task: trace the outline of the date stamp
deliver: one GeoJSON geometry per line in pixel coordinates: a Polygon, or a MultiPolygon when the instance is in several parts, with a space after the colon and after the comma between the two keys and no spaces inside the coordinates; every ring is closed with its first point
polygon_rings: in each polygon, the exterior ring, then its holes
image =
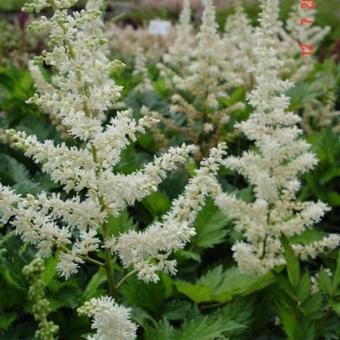
{"type": "MultiPolygon", "coordinates": [[[[315,9],[316,7],[314,0],[300,0],[300,7],[306,14],[306,16],[302,17],[300,20],[300,24],[303,25],[312,25],[314,22],[314,18],[310,17],[308,17],[308,12],[309,12],[315,9]]],[[[314,54],[315,49],[315,45],[310,43],[305,42],[301,42],[300,44],[300,48],[301,56],[304,57],[310,56],[314,54]]]]}

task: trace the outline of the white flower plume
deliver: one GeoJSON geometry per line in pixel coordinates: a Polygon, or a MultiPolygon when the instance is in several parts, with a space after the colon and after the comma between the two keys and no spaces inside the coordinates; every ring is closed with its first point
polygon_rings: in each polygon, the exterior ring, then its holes
{"type": "MultiPolygon", "coordinates": [[[[46,7],[52,7],[54,13],[50,19],[44,17],[32,27],[49,29],[49,48],[37,60],[51,66],[53,70],[51,81],[46,81],[38,69],[33,67],[39,93],[30,100],[57,119],[73,140],[57,145],[51,140],[41,141],[35,136],[13,130],[7,131],[7,135],[13,146],[23,151],[27,157],[32,158],[53,181],[60,184],[65,193],[61,194],[17,195],[9,188],[0,185],[0,213],[3,224],[9,222],[24,241],[34,244],[38,251],[38,256],[50,256],[56,248],[60,250],[60,261],[57,268],[60,275],[67,278],[76,273],[81,265],[88,261],[90,254],[96,254],[107,241],[107,222],[109,217],[117,215],[128,206],[134,204],[157,190],[157,186],[164,180],[168,172],[176,170],[179,165],[184,164],[194,148],[190,146],[173,147],[136,171],[126,174],[114,171],[114,167],[119,163],[122,151],[150,126],[154,123],[155,119],[146,117],[136,121],[129,110],[119,112],[106,125],[104,122],[107,110],[119,100],[121,90],[110,77],[111,70],[118,62],[109,62],[107,47],[102,31],[103,25],[100,11],[101,1],[91,1],[84,11],[70,13],[67,8],[74,2],[65,0],[53,1],[34,0],[29,9],[37,11],[46,7]]],[[[192,215],[188,214],[180,222],[187,227],[179,229],[177,236],[180,240],[187,241],[192,215]]],[[[142,243],[148,253],[148,261],[154,254],[158,262],[161,257],[156,249],[163,249],[163,241],[158,238],[159,246],[155,242],[148,251],[149,244],[142,243]]],[[[170,265],[165,261],[162,270],[169,271],[170,265]]],[[[141,252],[141,244],[135,244],[135,252],[141,252]]],[[[147,239],[149,233],[139,233],[140,237],[147,239]]],[[[91,260],[100,265],[101,261],[91,260]]]]}
{"type": "Polygon", "coordinates": [[[81,315],[86,315],[93,318],[91,328],[97,332],[87,338],[89,339],[96,340],[132,340],[136,338],[136,333],[137,327],[130,319],[130,311],[128,308],[118,305],[112,298],[105,296],[98,298],[94,298],[84,304],[82,307],[78,308],[78,313],[81,315]]]}
{"type": "MultiPolygon", "coordinates": [[[[245,151],[241,157],[228,157],[224,163],[228,168],[236,171],[247,179],[254,189],[255,199],[254,203],[247,203],[230,194],[224,193],[217,184],[215,190],[215,199],[217,204],[227,216],[232,217],[235,221],[236,229],[244,234],[244,240],[236,243],[233,247],[234,257],[242,270],[260,273],[265,273],[278,265],[285,263],[281,241],[282,234],[287,237],[299,234],[319,221],[328,209],[327,205],[321,202],[301,202],[297,200],[296,195],[300,188],[300,175],[310,170],[316,165],[317,161],[314,154],[309,151],[309,145],[301,137],[302,132],[297,125],[300,119],[296,114],[287,111],[289,104],[289,99],[285,93],[292,83],[280,79],[280,70],[282,63],[275,48],[276,40],[275,32],[272,31],[272,22],[277,19],[279,0],[263,0],[259,26],[255,33],[256,38],[254,50],[256,61],[253,71],[256,83],[255,87],[250,93],[248,97],[249,102],[255,109],[247,121],[238,124],[239,128],[250,140],[254,141],[255,147],[252,151],[245,151]]],[[[340,237],[334,234],[329,242],[324,241],[317,245],[305,246],[295,246],[296,253],[302,257],[315,256],[319,249],[328,247],[330,249],[336,247],[340,237]]]]}

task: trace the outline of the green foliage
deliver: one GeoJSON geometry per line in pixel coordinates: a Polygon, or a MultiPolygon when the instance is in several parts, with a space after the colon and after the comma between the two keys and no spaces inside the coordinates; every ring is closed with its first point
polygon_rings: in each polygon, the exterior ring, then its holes
{"type": "Polygon", "coordinates": [[[287,240],[283,239],[284,253],[287,266],[288,277],[291,284],[294,288],[297,288],[300,278],[300,269],[299,262],[294,253],[292,248],[289,244],[287,240]]]}
{"type": "Polygon", "coordinates": [[[236,339],[247,330],[251,321],[252,307],[252,303],[244,303],[244,301],[236,301],[225,306],[208,315],[204,315],[193,307],[190,314],[185,318],[180,327],[175,328],[169,321],[170,320],[164,318],[160,321],[151,325],[153,326],[147,325],[146,328],[145,339],[176,340],[174,339],[190,340],[203,339],[201,340],[220,339],[236,339]]]}
{"type": "Polygon", "coordinates": [[[199,213],[195,222],[196,235],[193,239],[192,243],[194,247],[203,248],[203,249],[212,247],[223,242],[224,242],[225,237],[228,233],[228,229],[226,228],[228,225],[228,221],[222,213],[214,204],[212,200],[208,200],[204,208],[199,213]]]}
{"type": "Polygon", "coordinates": [[[0,4],[0,11],[7,11],[20,10],[22,6],[23,6],[26,1],[24,0],[2,0],[0,4]]]}
{"type": "Polygon", "coordinates": [[[340,205],[339,182],[340,172],[340,135],[332,132],[328,129],[325,129],[318,133],[311,134],[308,138],[316,155],[319,160],[318,166],[311,172],[305,176],[306,185],[302,188],[301,197],[304,200],[321,200],[329,205],[333,209],[327,215],[328,224],[330,224],[332,231],[338,231],[338,228],[340,221],[339,209],[340,205]]]}
{"type": "Polygon", "coordinates": [[[218,266],[208,272],[194,283],[196,284],[184,281],[177,281],[176,286],[179,292],[180,292],[196,303],[209,302],[214,302],[225,303],[237,296],[245,296],[262,289],[267,286],[273,283],[273,277],[270,273],[262,277],[250,274],[241,273],[239,269],[234,267],[223,271],[222,266],[218,266]]]}
{"type": "MultiPolygon", "coordinates": [[[[290,244],[299,243],[307,244],[322,238],[328,230],[339,232],[339,216],[340,136],[329,129],[323,129],[306,135],[319,161],[318,167],[305,176],[300,199],[305,200],[321,200],[332,206],[332,211],[327,214],[319,230],[309,230],[284,242],[287,267],[261,277],[243,273],[233,266],[229,245],[241,237],[233,229],[233,225],[209,199],[195,221],[196,235],[189,247],[174,255],[179,262],[177,279],[163,274],[159,283],[146,285],[132,275],[121,286],[114,300],[132,308],[134,320],[141,326],[138,332],[139,339],[156,340],[199,340],[230,339],[234,340],[301,339],[340,339],[340,252],[337,258],[334,253],[312,261],[308,264],[300,263],[293,254],[290,244]],[[279,323],[273,323],[278,316],[279,323]]],[[[22,274],[22,268],[34,258],[34,250],[21,242],[7,226],[0,226],[0,340],[33,339],[37,326],[31,314],[32,305],[28,297],[28,287],[22,274]]],[[[45,261],[41,277],[51,309],[49,319],[60,326],[60,339],[79,339],[90,330],[89,321],[77,316],[74,309],[91,298],[105,294],[107,283],[103,269],[91,264],[76,277],[66,281],[58,279],[56,267],[59,258],[57,254],[45,261]]],[[[58,143],[61,139],[46,115],[25,102],[35,92],[29,70],[10,67],[0,67],[0,129],[13,128],[36,134],[40,140],[49,138],[58,143]]],[[[160,190],[133,207],[108,220],[109,235],[116,235],[131,230],[139,230],[152,221],[158,220],[168,211],[172,199],[178,196],[197,165],[193,162],[169,177],[160,190]]],[[[59,192],[59,187],[55,185],[28,159],[2,143],[0,147],[0,182],[13,187],[20,194],[35,194],[41,191],[59,192]]],[[[149,69],[156,91],[144,94],[134,90],[140,79],[131,76],[133,63],[125,58],[126,68],[112,75],[118,84],[124,86],[123,100],[139,114],[142,104],[169,116],[169,99],[171,92],[164,79],[159,78],[153,64],[149,69]]],[[[308,102],[324,98],[327,92],[320,84],[339,75],[339,67],[332,62],[319,63],[306,81],[297,84],[288,92],[292,100],[291,109],[301,111],[308,102]]],[[[148,131],[136,144],[125,149],[117,169],[127,174],[141,167],[161,150],[148,131]]],[[[320,54],[330,54],[339,35],[336,0],[316,1],[318,7],[317,24],[331,24],[333,28],[326,40],[326,45],[320,49],[320,54]]],[[[236,193],[249,203],[253,198],[251,190],[239,177],[224,169],[220,175],[225,191],[236,193]]],[[[227,99],[221,100],[221,106],[227,107],[246,96],[241,87],[234,90],[227,99]]],[[[229,143],[228,154],[240,154],[247,144],[241,136],[229,143]]],[[[13,10],[22,6],[23,0],[1,0],[0,10],[13,10]]],[[[127,273],[118,262],[113,264],[115,281],[121,280],[127,273]]],[[[155,13],[136,12],[129,15],[139,23],[155,13]]],[[[172,134],[170,144],[179,144],[187,139],[183,134],[172,134]]],[[[231,123],[244,119],[249,114],[247,109],[233,117],[231,123]]],[[[254,22],[258,7],[250,4],[247,9],[254,22]]],[[[177,125],[184,124],[180,115],[170,115],[177,125]]],[[[164,7],[160,16],[167,18],[174,16],[164,7]]],[[[282,2],[284,17],[292,1],[282,2]]],[[[227,11],[219,13],[219,22],[224,22],[227,11]]],[[[115,109],[109,115],[115,115],[115,109]]]]}

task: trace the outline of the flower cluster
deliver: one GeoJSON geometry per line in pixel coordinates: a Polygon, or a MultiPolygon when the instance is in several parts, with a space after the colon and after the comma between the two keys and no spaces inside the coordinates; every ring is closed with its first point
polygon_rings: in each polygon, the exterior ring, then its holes
{"type": "MultiPolygon", "coordinates": [[[[158,65],[161,77],[166,81],[172,94],[169,113],[165,115],[153,114],[166,129],[153,128],[154,137],[160,145],[166,146],[170,144],[168,131],[173,135],[184,135],[189,142],[200,145],[196,158],[199,159],[207,154],[209,149],[221,141],[228,141],[239,135],[231,128],[235,119],[241,113],[244,108],[243,98],[236,95],[241,87],[247,91],[252,90],[255,84],[251,68],[256,61],[253,46],[256,39],[255,28],[251,23],[239,1],[235,3],[235,12],[228,17],[223,34],[218,31],[215,15],[214,0],[203,1],[204,8],[200,30],[196,33],[191,23],[190,0],[184,0],[183,5],[183,10],[176,28],[174,41],[158,65]],[[236,100],[228,100],[234,93],[236,100]]],[[[268,19],[273,35],[273,42],[278,50],[282,62],[279,69],[279,74],[285,79],[296,81],[304,80],[315,68],[316,60],[314,56],[307,58],[300,58],[300,43],[307,43],[314,44],[316,49],[329,31],[328,27],[321,28],[315,25],[301,25],[300,20],[304,15],[298,5],[294,6],[285,23],[274,15],[268,19]]],[[[334,102],[329,101],[327,107],[318,101],[317,109],[305,110],[305,115],[313,114],[321,117],[320,126],[331,125],[334,117],[338,113],[332,110],[334,102]],[[322,107],[322,115],[316,113],[322,107]]],[[[144,88],[148,91],[153,88],[147,79],[146,67],[148,61],[144,60],[144,88]]],[[[310,12],[312,21],[315,13],[310,12]]]]}
{"type": "Polygon", "coordinates": [[[95,334],[88,337],[88,339],[97,340],[130,340],[135,339],[137,326],[134,323],[130,321],[130,310],[125,307],[117,305],[112,298],[105,296],[98,298],[94,298],[84,304],[82,307],[78,308],[78,313],[81,315],[85,315],[93,318],[92,329],[96,330],[95,334]]]}
{"type": "Polygon", "coordinates": [[[156,222],[150,226],[143,232],[132,231],[126,234],[121,235],[108,241],[106,245],[112,251],[117,253],[126,267],[133,266],[138,272],[138,277],[146,282],[150,281],[154,282],[158,281],[157,271],[164,271],[172,274],[176,274],[176,262],[173,260],[168,260],[169,255],[176,250],[182,249],[195,234],[195,229],[191,227],[199,211],[204,204],[205,198],[209,193],[209,189],[213,182],[212,178],[216,175],[224,154],[225,145],[221,144],[216,148],[212,149],[208,158],[202,161],[201,166],[196,175],[190,182],[185,189],[184,193],[173,202],[171,210],[165,215],[162,222],[156,222]]]}
{"type": "MultiPolygon", "coordinates": [[[[285,263],[281,241],[282,235],[289,237],[303,233],[308,228],[319,221],[329,208],[322,202],[301,202],[297,200],[296,195],[300,188],[299,176],[316,166],[317,161],[313,153],[309,152],[309,145],[301,137],[302,132],[297,125],[301,118],[292,112],[287,112],[289,105],[289,99],[284,93],[293,85],[288,81],[280,80],[280,72],[282,63],[275,48],[276,44],[276,37],[273,31],[271,22],[277,19],[279,1],[266,0],[262,2],[262,13],[260,17],[260,26],[255,30],[256,44],[254,50],[256,61],[253,72],[256,83],[255,87],[250,93],[248,97],[249,104],[256,108],[247,121],[237,124],[240,129],[255,145],[252,150],[244,152],[241,157],[230,156],[224,161],[225,166],[244,176],[254,189],[255,201],[251,203],[247,203],[228,193],[223,193],[220,187],[216,184],[215,191],[216,203],[228,217],[232,217],[235,221],[235,228],[244,235],[244,240],[237,242],[233,247],[234,257],[242,270],[260,273],[265,273],[276,266],[285,263]]],[[[294,250],[303,260],[310,256],[316,256],[317,252],[327,249],[333,249],[338,246],[340,239],[339,235],[330,235],[323,240],[307,245],[295,245],[294,250]]]]}
{"type": "Polygon", "coordinates": [[[235,6],[235,13],[229,16],[227,19],[224,29],[223,39],[224,51],[226,51],[226,57],[231,64],[233,71],[237,77],[247,88],[251,87],[253,83],[251,74],[249,70],[253,64],[254,59],[253,44],[254,29],[242,6],[240,1],[236,1],[235,6]]]}
{"type": "MultiPolygon", "coordinates": [[[[157,157],[143,168],[127,175],[112,171],[120,159],[121,152],[155,121],[151,118],[146,118],[136,121],[132,118],[130,110],[120,111],[105,125],[106,111],[120,98],[121,88],[110,79],[110,72],[117,62],[109,62],[105,40],[102,35],[102,23],[99,10],[100,1],[90,1],[86,9],[69,15],[67,9],[74,1],[51,1],[35,0],[26,9],[37,11],[51,6],[55,14],[49,19],[43,17],[33,28],[49,29],[49,50],[44,52],[37,60],[53,67],[54,72],[50,82],[45,81],[38,69],[34,69],[37,73],[39,94],[35,95],[30,101],[36,103],[59,121],[73,142],[56,145],[51,140],[39,141],[36,136],[13,130],[7,131],[7,135],[12,145],[21,150],[42,167],[42,171],[48,174],[55,183],[59,183],[66,195],[40,193],[36,195],[19,196],[7,187],[0,186],[0,212],[3,223],[10,222],[24,241],[32,243],[37,247],[39,256],[50,256],[56,247],[61,251],[58,267],[59,274],[67,278],[78,271],[80,265],[89,260],[90,254],[99,251],[107,239],[107,221],[110,216],[116,216],[128,206],[152,193],[166,176],[168,171],[172,171],[185,162],[193,147],[183,145],[176,148],[171,148],[164,155],[157,157]]],[[[125,248],[130,246],[129,251],[142,252],[141,243],[135,243],[136,250],[129,244],[124,246],[124,236],[120,234],[116,251],[126,266],[134,264],[139,272],[143,270],[140,262],[130,261],[125,248]]],[[[176,250],[189,239],[188,229],[193,220],[190,214],[183,217],[181,221],[187,227],[179,228],[170,250],[176,250]]],[[[146,250],[148,262],[154,256],[158,262],[162,256],[165,264],[164,244],[161,238],[157,238],[159,245],[155,240],[151,253],[146,250]]],[[[200,192],[187,198],[197,209],[202,203],[202,196],[200,192]]],[[[139,237],[147,239],[154,228],[160,228],[157,224],[145,233],[140,233],[139,237]]],[[[173,225],[169,224],[161,228],[166,232],[173,225]]],[[[165,266],[158,266],[156,270],[170,270],[165,266]]],[[[176,214],[178,209],[175,203],[173,210],[170,214],[176,214]]],[[[205,192],[202,181],[198,189],[205,192]]],[[[149,280],[147,276],[140,273],[140,277],[149,280]]],[[[144,242],[145,249],[150,246],[144,242]]],[[[130,236],[126,236],[127,243],[130,236]]]]}
{"type": "MultiPolygon", "coordinates": [[[[226,108],[220,101],[228,99],[228,90],[242,83],[241,79],[233,71],[231,60],[226,58],[224,40],[218,31],[218,25],[216,19],[216,11],[213,0],[207,0],[203,2],[204,6],[201,25],[199,31],[195,33],[191,23],[191,14],[190,1],[186,0],[183,6],[183,10],[178,23],[174,42],[158,65],[161,75],[167,82],[172,92],[171,103],[169,115],[165,116],[152,112],[152,117],[157,118],[170,131],[186,137],[190,142],[200,146],[195,156],[198,161],[208,155],[210,148],[216,146],[219,142],[227,140],[229,136],[225,129],[230,120],[230,113],[244,109],[244,104],[238,101],[226,108]]],[[[162,145],[167,145],[167,135],[158,131],[154,133],[156,140],[162,145]]],[[[149,110],[143,110],[144,115],[150,114],[149,110]]]]}
{"type": "MultiPolygon", "coordinates": [[[[114,170],[125,148],[155,122],[150,116],[135,121],[130,110],[119,111],[106,123],[106,111],[120,99],[121,89],[110,78],[110,72],[120,63],[108,61],[106,43],[102,33],[102,23],[99,9],[101,1],[89,1],[85,10],[69,14],[69,7],[75,3],[69,0],[35,0],[25,7],[32,12],[51,7],[54,13],[50,19],[42,16],[38,23],[33,24],[34,29],[49,30],[49,49],[36,59],[36,64],[31,66],[39,92],[29,101],[38,105],[58,123],[69,137],[67,141],[56,146],[52,140],[39,141],[36,136],[13,130],[6,132],[11,145],[24,152],[25,156],[29,157],[64,190],[63,194],[50,194],[43,192],[36,195],[19,195],[7,187],[0,185],[0,214],[2,223],[10,223],[24,242],[32,243],[38,249],[37,257],[49,257],[57,248],[59,252],[58,274],[67,279],[79,270],[80,265],[89,262],[105,268],[110,295],[114,294],[115,289],[110,250],[120,259],[124,267],[138,273],[138,277],[146,282],[158,280],[158,272],[162,271],[172,274],[176,272],[176,262],[169,259],[172,252],[184,247],[195,232],[192,226],[196,215],[203,205],[211,183],[211,176],[215,175],[224,154],[224,145],[211,150],[211,156],[202,162],[202,167],[163,219],[163,223],[155,222],[144,231],[110,236],[108,221],[111,216],[117,216],[124,210],[157,190],[157,186],[164,180],[168,172],[177,169],[178,165],[185,163],[195,147],[183,145],[169,150],[140,169],[128,174],[121,173],[114,170]],[[50,82],[44,78],[40,68],[48,64],[53,70],[50,82]],[[97,256],[103,249],[105,253],[105,263],[97,256]]],[[[97,332],[92,339],[131,339],[135,337],[136,327],[129,319],[128,310],[115,304],[111,299],[102,297],[87,303],[80,311],[94,317],[92,326],[97,332]]]]}
{"type": "Polygon", "coordinates": [[[168,48],[173,43],[174,35],[172,30],[166,35],[157,35],[150,32],[148,27],[141,27],[135,28],[129,25],[127,26],[121,26],[116,23],[106,22],[105,25],[105,36],[108,41],[108,46],[113,53],[127,57],[131,57],[135,56],[136,49],[139,48],[143,49],[145,55],[148,61],[152,62],[156,62],[160,60],[161,56],[165,54],[168,48]]]}

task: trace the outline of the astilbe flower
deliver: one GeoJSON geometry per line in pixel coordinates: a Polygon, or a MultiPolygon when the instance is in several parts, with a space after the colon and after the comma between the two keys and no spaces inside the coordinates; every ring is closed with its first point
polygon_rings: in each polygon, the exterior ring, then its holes
{"type": "MultiPolygon", "coordinates": [[[[306,80],[316,68],[317,64],[317,51],[325,37],[330,31],[330,26],[322,27],[315,24],[316,9],[303,10],[300,5],[300,1],[295,1],[285,23],[276,15],[271,16],[271,30],[276,38],[276,42],[275,46],[279,53],[282,64],[280,68],[280,75],[285,79],[289,79],[295,82],[300,82],[306,80]],[[301,56],[302,48],[302,44],[313,46],[312,54],[305,57],[301,56]]],[[[228,51],[227,56],[233,65],[233,71],[241,78],[246,89],[251,90],[253,86],[252,72],[248,72],[249,66],[253,64],[255,60],[253,46],[255,27],[252,26],[244,10],[239,1],[236,1],[235,9],[235,13],[228,17],[225,27],[224,36],[224,41],[225,51],[228,51]]],[[[322,84],[322,77],[311,84],[310,89],[323,94],[323,99],[312,96],[304,99],[304,109],[302,113],[303,119],[302,126],[305,131],[310,132],[313,128],[332,127],[333,131],[337,132],[339,128],[337,122],[340,112],[335,110],[335,85],[336,81],[332,71],[322,84]]]]}
{"type": "Polygon", "coordinates": [[[108,41],[108,45],[111,51],[126,58],[130,57],[134,57],[137,48],[142,48],[148,61],[154,63],[158,62],[166,52],[168,48],[172,43],[174,38],[174,33],[171,29],[167,35],[160,35],[152,34],[147,26],[142,26],[135,28],[130,25],[119,25],[118,23],[107,21],[105,24],[105,36],[108,41]]]}
{"type": "MultiPolygon", "coordinates": [[[[110,63],[106,55],[105,44],[101,33],[100,11],[89,9],[69,15],[67,10],[75,1],[52,1],[35,0],[25,8],[36,10],[52,7],[55,14],[49,19],[42,17],[37,26],[50,29],[49,44],[50,48],[38,59],[53,67],[54,73],[48,91],[35,95],[32,101],[55,115],[78,146],[69,146],[64,143],[55,146],[52,140],[38,141],[36,136],[13,130],[7,132],[12,144],[24,151],[26,155],[42,166],[42,171],[50,175],[51,179],[62,186],[67,195],[41,193],[36,196],[31,195],[23,196],[17,195],[8,187],[0,186],[0,213],[2,223],[10,222],[24,241],[34,244],[38,250],[38,256],[50,256],[55,248],[60,249],[60,261],[57,268],[60,275],[67,278],[78,271],[80,265],[86,261],[90,261],[89,254],[98,251],[107,239],[107,217],[118,215],[121,211],[155,191],[168,172],[176,169],[179,164],[183,164],[193,147],[183,145],[176,148],[170,148],[168,152],[136,171],[128,175],[113,172],[113,168],[119,161],[121,153],[131,141],[135,141],[139,133],[143,133],[146,127],[153,123],[152,119],[144,118],[138,121],[132,120],[130,111],[119,112],[104,126],[105,111],[119,99],[121,90],[110,78],[110,73],[116,62],[110,63]]],[[[181,228],[176,235],[178,242],[172,237],[171,251],[180,248],[188,239],[187,228],[181,228]]],[[[164,254],[164,240],[159,239],[158,249],[165,264],[168,254],[164,254]]],[[[160,259],[155,242],[147,261],[151,261],[151,256],[160,259]]],[[[198,209],[202,205],[201,196],[187,198],[198,199],[198,203],[192,202],[198,209]]],[[[192,222],[190,215],[182,222],[187,226],[192,222]]],[[[124,250],[122,243],[118,242],[120,249],[124,250]]],[[[110,270],[110,265],[106,262],[106,269],[110,270]]],[[[175,205],[172,214],[177,214],[175,205]]],[[[109,271],[108,276],[112,279],[109,271]]]]}
{"type": "MultiPolygon", "coordinates": [[[[121,90],[110,78],[110,72],[117,62],[110,63],[106,55],[105,41],[102,37],[99,7],[100,1],[91,1],[86,10],[68,15],[68,8],[76,1],[62,0],[34,0],[25,9],[38,11],[51,7],[55,14],[49,19],[43,17],[35,27],[49,29],[49,49],[37,60],[53,67],[54,72],[50,83],[43,81],[37,86],[43,93],[36,94],[31,100],[58,119],[73,140],[73,147],[63,143],[56,145],[51,140],[39,141],[36,136],[12,130],[6,132],[12,144],[34,160],[51,179],[63,188],[65,194],[49,194],[42,192],[35,196],[30,194],[23,196],[0,184],[0,212],[1,222],[11,224],[23,241],[36,245],[38,257],[50,257],[55,249],[59,249],[59,261],[57,268],[59,275],[67,279],[78,271],[80,266],[86,262],[105,267],[110,295],[119,287],[113,283],[110,249],[120,258],[124,267],[133,269],[130,273],[137,272],[140,279],[156,282],[158,278],[157,272],[162,271],[172,274],[176,272],[176,262],[168,259],[172,252],[183,248],[195,231],[191,226],[209,191],[208,187],[222,160],[224,145],[212,150],[210,158],[202,162],[202,167],[179,198],[173,202],[173,206],[161,223],[156,222],[143,232],[132,232],[108,238],[108,219],[121,213],[126,208],[155,191],[168,172],[176,169],[178,165],[184,163],[193,147],[184,145],[174,148],[138,170],[128,175],[112,171],[120,159],[121,152],[154,122],[148,117],[135,122],[129,110],[119,112],[105,125],[105,113],[120,97],[121,90]],[[102,249],[106,252],[104,263],[90,256],[102,249]]],[[[116,305],[110,298],[103,297],[87,303],[82,310],[94,317],[93,327],[97,332],[93,339],[134,339],[136,327],[129,319],[129,311],[124,307],[116,305]]]]}
{"type": "MultiPolygon", "coordinates": [[[[170,111],[168,117],[145,109],[141,113],[158,119],[169,130],[186,137],[190,142],[200,146],[195,156],[198,161],[207,155],[210,148],[216,146],[219,142],[227,140],[229,135],[225,133],[225,127],[229,122],[231,113],[245,108],[243,103],[237,102],[227,108],[220,101],[228,98],[227,90],[241,84],[242,80],[236,76],[232,69],[231,62],[225,58],[225,54],[222,36],[218,31],[218,25],[216,21],[216,11],[213,0],[203,0],[204,10],[199,31],[195,35],[190,20],[191,20],[190,1],[185,1],[182,13],[176,31],[176,37],[174,43],[169,49],[168,53],[164,55],[162,62],[158,65],[162,75],[168,83],[172,93],[170,111]]],[[[159,132],[153,134],[164,146],[168,140],[166,134],[159,132]]]]}
{"type": "Polygon", "coordinates": [[[225,91],[233,85],[240,83],[232,71],[227,60],[224,58],[223,45],[221,37],[218,31],[218,25],[216,21],[216,11],[213,0],[204,0],[204,9],[200,29],[196,37],[197,45],[193,53],[194,58],[191,62],[188,68],[188,74],[183,77],[179,76],[174,79],[174,82],[178,83],[178,88],[182,90],[188,91],[202,101],[205,101],[207,106],[214,108],[218,106],[217,98],[225,96],[225,91]]]}
{"type": "Polygon", "coordinates": [[[84,304],[82,307],[78,308],[78,314],[93,317],[92,329],[96,330],[95,334],[87,337],[88,339],[97,340],[128,340],[135,339],[135,335],[137,327],[134,323],[130,321],[130,310],[125,307],[117,305],[111,297],[104,296],[99,298],[94,298],[84,304]]]}
{"type": "Polygon", "coordinates": [[[152,90],[152,83],[149,76],[148,71],[147,63],[148,63],[145,53],[144,49],[141,47],[137,47],[135,53],[135,64],[134,68],[133,75],[140,77],[141,81],[139,83],[137,87],[137,90],[143,92],[147,92],[152,90]]]}
{"type": "MultiPolygon", "coordinates": [[[[187,67],[191,60],[193,52],[193,48],[195,44],[195,40],[194,29],[191,23],[191,11],[190,0],[183,0],[183,9],[179,18],[179,22],[176,26],[175,34],[175,38],[172,45],[168,49],[168,50],[163,56],[163,62],[171,68],[175,68],[177,71],[183,67],[187,67]]],[[[170,70],[166,67],[164,68],[162,62],[158,66],[163,70],[170,70]]]]}
{"type": "Polygon", "coordinates": [[[168,256],[175,250],[182,249],[195,234],[195,230],[192,225],[201,206],[204,204],[205,198],[210,192],[209,188],[214,183],[213,179],[223,159],[225,145],[221,144],[216,148],[212,149],[209,157],[201,162],[201,167],[197,171],[195,177],[191,179],[183,194],[173,201],[171,210],[164,217],[162,222],[155,222],[143,232],[132,231],[128,233],[120,235],[107,241],[106,246],[114,252],[121,258],[123,265],[127,267],[132,266],[138,271],[138,276],[141,280],[156,282],[159,277],[155,274],[159,271],[164,271],[172,274],[176,274],[176,262],[172,260],[168,260],[168,256]]]}
{"type": "Polygon", "coordinates": [[[227,18],[224,29],[223,38],[223,44],[226,57],[232,65],[232,70],[246,88],[250,88],[252,85],[252,75],[248,71],[253,63],[254,57],[253,46],[254,28],[251,24],[249,19],[242,6],[240,1],[236,1],[234,6],[235,12],[227,18]]]}
{"type": "MultiPolygon", "coordinates": [[[[170,110],[166,116],[143,109],[142,113],[156,117],[166,129],[162,129],[156,126],[152,128],[153,135],[159,145],[166,146],[172,143],[166,131],[170,131],[172,134],[186,136],[187,140],[201,146],[195,158],[200,159],[209,149],[220,141],[233,139],[238,135],[236,130],[230,131],[231,124],[239,111],[244,108],[244,104],[240,102],[231,102],[228,107],[224,104],[229,94],[233,95],[235,89],[241,86],[247,91],[253,90],[254,85],[253,76],[249,69],[255,62],[253,43],[256,38],[255,33],[255,28],[251,23],[242,6],[240,1],[236,1],[234,14],[230,15],[227,19],[223,35],[218,32],[213,1],[204,1],[204,10],[200,31],[196,34],[191,24],[190,0],[185,0],[183,4],[183,10],[176,29],[174,42],[158,65],[162,79],[166,81],[172,94],[170,110]]],[[[282,60],[279,71],[284,80],[302,81],[308,77],[315,68],[317,61],[317,56],[301,57],[301,43],[314,44],[316,51],[325,36],[329,31],[329,27],[320,27],[316,25],[301,25],[300,20],[307,15],[299,10],[299,5],[295,3],[286,22],[282,22],[276,14],[269,18],[274,41],[282,60]]],[[[321,118],[319,126],[330,126],[337,115],[330,100],[325,107],[322,101],[318,101],[317,110],[309,108],[303,111],[307,119],[309,114],[321,118]]],[[[315,10],[308,13],[308,18],[314,20],[315,10]]],[[[147,90],[151,89],[149,80],[147,90]]]]}
{"type": "MultiPolygon", "coordinates": [[[[331,27],[320,27],[315,24],[315,19],[316,9],[305,11],[300,7],[300,1],[295,1],[285,23],[276,14],[269,18],[271,29],[276,40],[275,46],[279,53],[283,63],[280,68],[280,73],[284,78],[288,78],[294,82],[304,80],[313,70],[317,61],[315,55],[312,55],[307,58],[301,58],[301,44],[309,44],[314,45],[314,54],[315,54],[322,41],[329,32],[331,27]],[[301,24],[301,18],[308,18],[309,24],[301,24]]],[[[255,57],[251,48],[255,35],[255,28],[251,23],[244,11],[239,1],[236,0],[235,13],[228,18],[225,27],[225,51],[233,63],[235,72],[239,71],[237,74],[243,78],[249,79],[248,65],[255,61],[255,57]],[[238,56],[237,61],[233,56],[238,56]]],[[[250,82],[247,88],[252,90],[252,82],[250,82]]],[[[275,12],[279,11],[280,7],[279,5],[275,12]]]]}
{"type": "MultiPolygon", "coordinates": [[[[316,166],[317,160],[309,150],[310,146],[301,138],[302,130],[298,128],[297,124],[300,120],[299,116],[287,110],[289,106],[289,99],[284,93],[292,86],[292,82],[281,80],[279,74],[282,63],[275,48],[276,42],[276,35],[271,29],[271,23],[277,15],[278,0],[263,0],[260,24],[255,33],[256,38],[254,50],[256,58],[256,62],[253,72],[256,83],[255,87],[250,93],[248,97],[249,104],[256,109],[246,121],[237,125],[248,139],[254,141],[255,146],[252,150],[244,152],[241,157],[230,156],[225,161],[226,166],[244,176],[254,189],[255,201],[250,204],[229,193],[223,193],[219,184],[215,188],[215,197],[216,203],[226,215],[234,219],[236,230],[243,234],[244,240],[237,242],[232,248],[234,256],[241,270],[264,274],[276,266],[285,263],[281,241],[282,236],[289,237],[301,234],[308,228],[319,221],[328,209],[327,205],[321,202],[301,202],[297,200],[296,195],[300,188],[299,176],[316,166]]],[[[320,241],[306,245],[297,244],[292,246],[296,254],[304,260],[309,257],[315,257],[318,252],[333,249],[340,244],[340,236],[331,234],[320,241]]]]}

